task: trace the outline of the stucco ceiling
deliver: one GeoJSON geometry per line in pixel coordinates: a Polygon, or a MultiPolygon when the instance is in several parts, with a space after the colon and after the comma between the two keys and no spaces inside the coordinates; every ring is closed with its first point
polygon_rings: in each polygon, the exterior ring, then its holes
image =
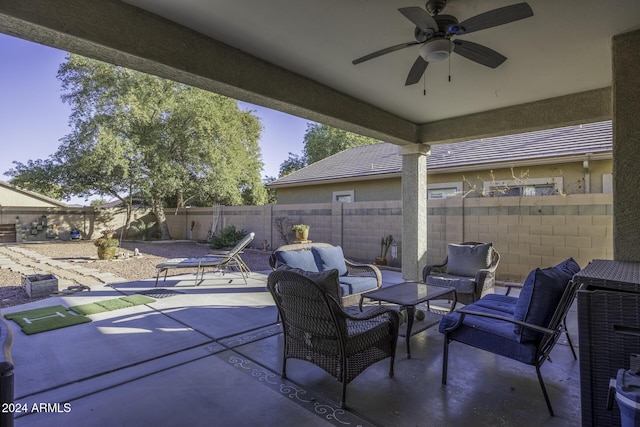
{"type": "MultiPolygon", "coordinates": [[[[454,54],[449,61],[431,64],[426,72],[424,81],[412,86],[404,87],[406,76],[418,53],[419,46],[414,46],[353,66],[352,60],[383,48],[413,40],[414,25],[398,12],[397,8],[412,6],[424,7],[424,2],[407,0],[391,2],[386,0],[268,0],[180,0],[126,0],[130,4],[185,26],[269,62],[304,76],[417,124],[425,123],[611,86],[611,36],[640,28],[640,0],[528,0],[535,16],[526,19],[459,37],[494,49],[507,57],[507,61],[493,70],[454,54]]],[[[486,11],[519,2],[507,0],[450,0],[443,12],[457,17],[460,21],[486,11]]]]}

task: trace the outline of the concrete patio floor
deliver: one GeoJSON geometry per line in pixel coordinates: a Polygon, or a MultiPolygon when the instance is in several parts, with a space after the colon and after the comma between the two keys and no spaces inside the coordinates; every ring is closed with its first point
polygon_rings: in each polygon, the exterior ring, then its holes
{"type": "MultiPolygon", "coordinates": [[[[236,276],[207,275],[201,286],[193,287],[193,275],[170,277],[157,288],[174,292],[156,295],[154,303],[92,315],[93,322],[26,336],[15,323],[9,322],[14,334],[13,359],[15,366],[15,403],[26,404],[28,412],[16,414],[15,426],[81,425],[86,426],[252,426],[256,425],[425,426],[580,426],[579,362],[574,360],[567,344],[557,345],[542,371],[556,415],[550,418],[535,375],[535,369],[458,343],[451,344],[448,385],[441,386],[442,338],[436,326],[411,338],[412,359],[406,358],[404,337],[399,339],[394,378],[388,378],[388,359],[374,364],[347,387],[347,410],[338,409],[341,385],[314,365],[292,359],[288,364],[288,380],[280,378],[283,339],[272,299],[266,288],[266,272],[252,273],[247,285],[236,276]],[[32,412],[33,404],[70,403],[45,412],[32,412]]],[[[153,289],[154,280],[112,284],[67,296],[59,296],[2,310],[4,314],[34,308],[59,304],[71,306],[153,289]]],[[[577,324],[575,307],[568,320],[571,337],[577,342],[577,324]]],[[[384,270],[384,284],[401,282],[400,274],[384,270]]]]}

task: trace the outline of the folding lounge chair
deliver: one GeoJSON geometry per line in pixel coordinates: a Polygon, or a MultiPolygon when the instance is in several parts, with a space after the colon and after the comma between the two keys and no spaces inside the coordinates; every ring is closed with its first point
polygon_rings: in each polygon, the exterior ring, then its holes
{"type": "Polygon", "coordinates": [[[221,252],[209,257],[195,258],[178,258],[170,259],[155,266],[158,270],[155,285],[157,287],[159,277],[164,271],[164,280],[166,280],[168,270],[176,268],[197,268],[195,282],[196,286],[204,280],[204,272],[205,268],[210,268],[216,271],[220,271],[224,273],[230,269],[237,269],[247,285],[247,278],[250,272],[248,267],[245,262],[241,259],[240,254],[251,242],[255,236],[254,232],[248,234],[232,249],[223,253],[221,252]]]}

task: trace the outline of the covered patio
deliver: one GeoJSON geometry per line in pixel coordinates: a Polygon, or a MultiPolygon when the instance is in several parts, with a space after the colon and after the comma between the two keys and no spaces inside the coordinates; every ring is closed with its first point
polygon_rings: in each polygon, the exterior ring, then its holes
{"type": "MultiPolygon", "coordinates": [[[[169,293],[150,294],[155,303],[93,315],[90,323],[26,336],[16,329],[13,356],[16,367],[16,403],[28,405],[15,418],[15,426],[83,425],[88,426],[121,425],[125,426],[289,425],[396,426],[417,425],[460,426],[580,425],[579,368],[563,338],[552,353],[553,363],[546,363],[542,370],[557,416],[550,418],[533,368],[463,345],[451,344],[448,385],[441,386],[443,336],[434,327],[412,337],[412,359],[406,357],[403,337],[399,340],[394,378],[388,378],[388,361],[380,361],[361,374],[347,387],[347,409],[339,409],[341,384],[314,365],[293,359],[288,363],[288,380],[281,379],[283,337],[272,298],[266,290],[266,274],[253,272],[248,285],[209,274],[199,287],[193,286],[193,275],[172,276],[163,286],[169,293]]],[[[72,306],[156,289],[152,280],[103,286],[71,296],[57,297],[3,310],[4,313],[57,304],[72,306]]],[[[402,281],[398,273],[384,271],[385,284],[402,281]]],[[[568,321],[572,339],[576,340],[576,316],[573,310],[568,321]]]]}
{"type": "MultiPolygon", "coordinates": [[[[573,0],[565,2],[529,1],[535,16],[464,37],[500,51],[509,61],[493,70],[452,55],[451,62],[431,65],[419,87],[402,85],[418,49],[406,49],[354,67],[351,61],[375,50],[413,40],[414,27],[395,8],[424,5],[414,2],[316,2],[284,0],[247,2],[70,0],[0,1],[0,31],[5,33],[199,87],[242,100],[394,143],[403,157],[403,188],[402,279],[417,279],[425,261],[427,244],[426,161],[429,145],[613,119],[614,259],[640,262],[640,217],[636,211],[640,192],[640,176],[636,171],[640,158],[640,3],[634,0],[611,2],[573,0]]],[[[373,367],[351,385],[349,398],[358,418],[353,424],[514,425],[528,424],[579,425],[578,363],[571,360],[569,349],[558,345],[553,364],[544,365],[552,400],[558,401],[557,416],[551,419],[538,397],[537,382],[510,362],[470,350],[452,352],[451,369],[457,371],[445,389],[439,386],[441,336],[433,331],[416,338],[415,359],[398,359],[396,378],[390,381],[373,367]],[[510,381],[514,392],[501,389],[510,381]]],[[[94,402],[77,411],[91,414],[102,404],[104,417],[124,416],[124,407],[139,415],[131,424],[153,421],[169,425],[172,416],[181,423],[191,414],[205,425],[220,414],[230,415],[225,424],[329,422],[342,425],[336,418],[321,420],[267,387],[255,387],[255,377],[243,375],[243,358],[236,366],[228,361],[237,355],[272,371],[279,369],[277,335],[241,346],[200,353],[211,341],[268,328],[276,314],[262,285],[258,320],[231,331],[214,331],[209,328],[227,328],[253,318],[244,314],[234,323],[214,310],[207,310],[206,325],[174,323],[179,316],[204,311],[197,307],[167,306],[164,313],[147,317],[169,320],[167,337],[181,336],[180,328],[187,327],[197,339],[170,355],[184,361],[129,383],[131,394],[114,388],[85,395],[94,402]],[[215,360],[220,372],[204,378],[202,364],[215,360]],[[197,409],[187,406],[196,401],[203,402],[197,409]]],[[[444,11],[463,20],[488,10],[514,3],[502,0],[461,2],[451,0],[444,11]]],[[[310,389],[321,390],[336,384],[304,366],[299,367],[310,389]]],[[[132,377],[147,364],[130,364],[132,377]]],[[[62,372],[82,372],[78,365],[67,365],[62,372]]],[[[26,417],[45,420],[47,414],[26,417]]],[[[37,394],[46,402],[53,397],[37,394]]]]}

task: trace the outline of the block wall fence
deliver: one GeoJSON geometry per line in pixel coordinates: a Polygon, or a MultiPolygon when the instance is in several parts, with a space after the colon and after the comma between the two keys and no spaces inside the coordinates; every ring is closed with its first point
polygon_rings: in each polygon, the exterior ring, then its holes
{"type": "MultiPolygon", "coordinates": [[[[590,194],[561,196],[478,198],[452,198],[441,200],[429,200],[427,212],[428,232],[427,262],[436,263],[445,259],[447,243],[469,241],[492,242],[502,256],[496,276],[500,280],[521,282],[532,268],[553,265],[566,258],[573,257],[582,267],[594,259],[613,259],[613,207],[611,194],[590,194]]],[[[183,240],[206,241],[214,223],[216,231],[228,225],[257,233],[252,248],[271,250],[285,243],[276,226],[280,222],[290,225],[303,223],[311,226],[309,240],[342,246],[346,256],[355,260],[370,262],[380,254],[380,239],[390,234],[396,239],[398,256],[395,260],[388,254],[389,265],[399,267],[402,250],[401,232],[403,215],[401,201],[380,202],[330,203],[251,206],[219,206],[212,208],[194,208],[166,209],[167,222],[173,239],[183,240]]],[[[54,240],[43,236],[32,236],[23,232],[46,215],[48,227],[56,223],[58,240],[68,240],[70,228],[77,227],[82,233],[84,239],[96,239],[105,228],[123,229],[124,223],[124,209],[68,208],[34,208],[0,207],[0,224],[14,222],[17,215],[24,235],[35,240],[54,240]]],[[[155,222],[146,209],[135,209],[133,217],[155,222]]]]}
{"type": "MultiPolygon", "coordinates": [[[[469,241],[493,242],[502,257],[496,274],[499,280],[521,282],[533,268],[553,265],[571,256],[582,266],[594,259],[613,259],[613,207],[611,194],[589,194],[585,195],[573,195],[483,198],[452,198],[441,200],[429,200],[427,212],[428,232],[427,263],[439,263],[446,257],[446,243],[469,241]]],[[[392,234],[398,246],[398,258],[394,260],[388,255],[389,265],[400,266],[401,253],[402,201],[377,202],[332,203],[227,207],[217,207],[215,217],[212,208],[179,208],[176,215],[166,215],[173,238],[205,240],[213,222],[217,222],[216,230],[229,225],[257,233],[252,247],[274,249],[284,243],[276,227],[279,218],[285,218],[290,225],[302,223],[311,225],[309,240],[342,246],[346,256],[355,260],[371,262],[380,253],[380,238],[392,234]]]]}

